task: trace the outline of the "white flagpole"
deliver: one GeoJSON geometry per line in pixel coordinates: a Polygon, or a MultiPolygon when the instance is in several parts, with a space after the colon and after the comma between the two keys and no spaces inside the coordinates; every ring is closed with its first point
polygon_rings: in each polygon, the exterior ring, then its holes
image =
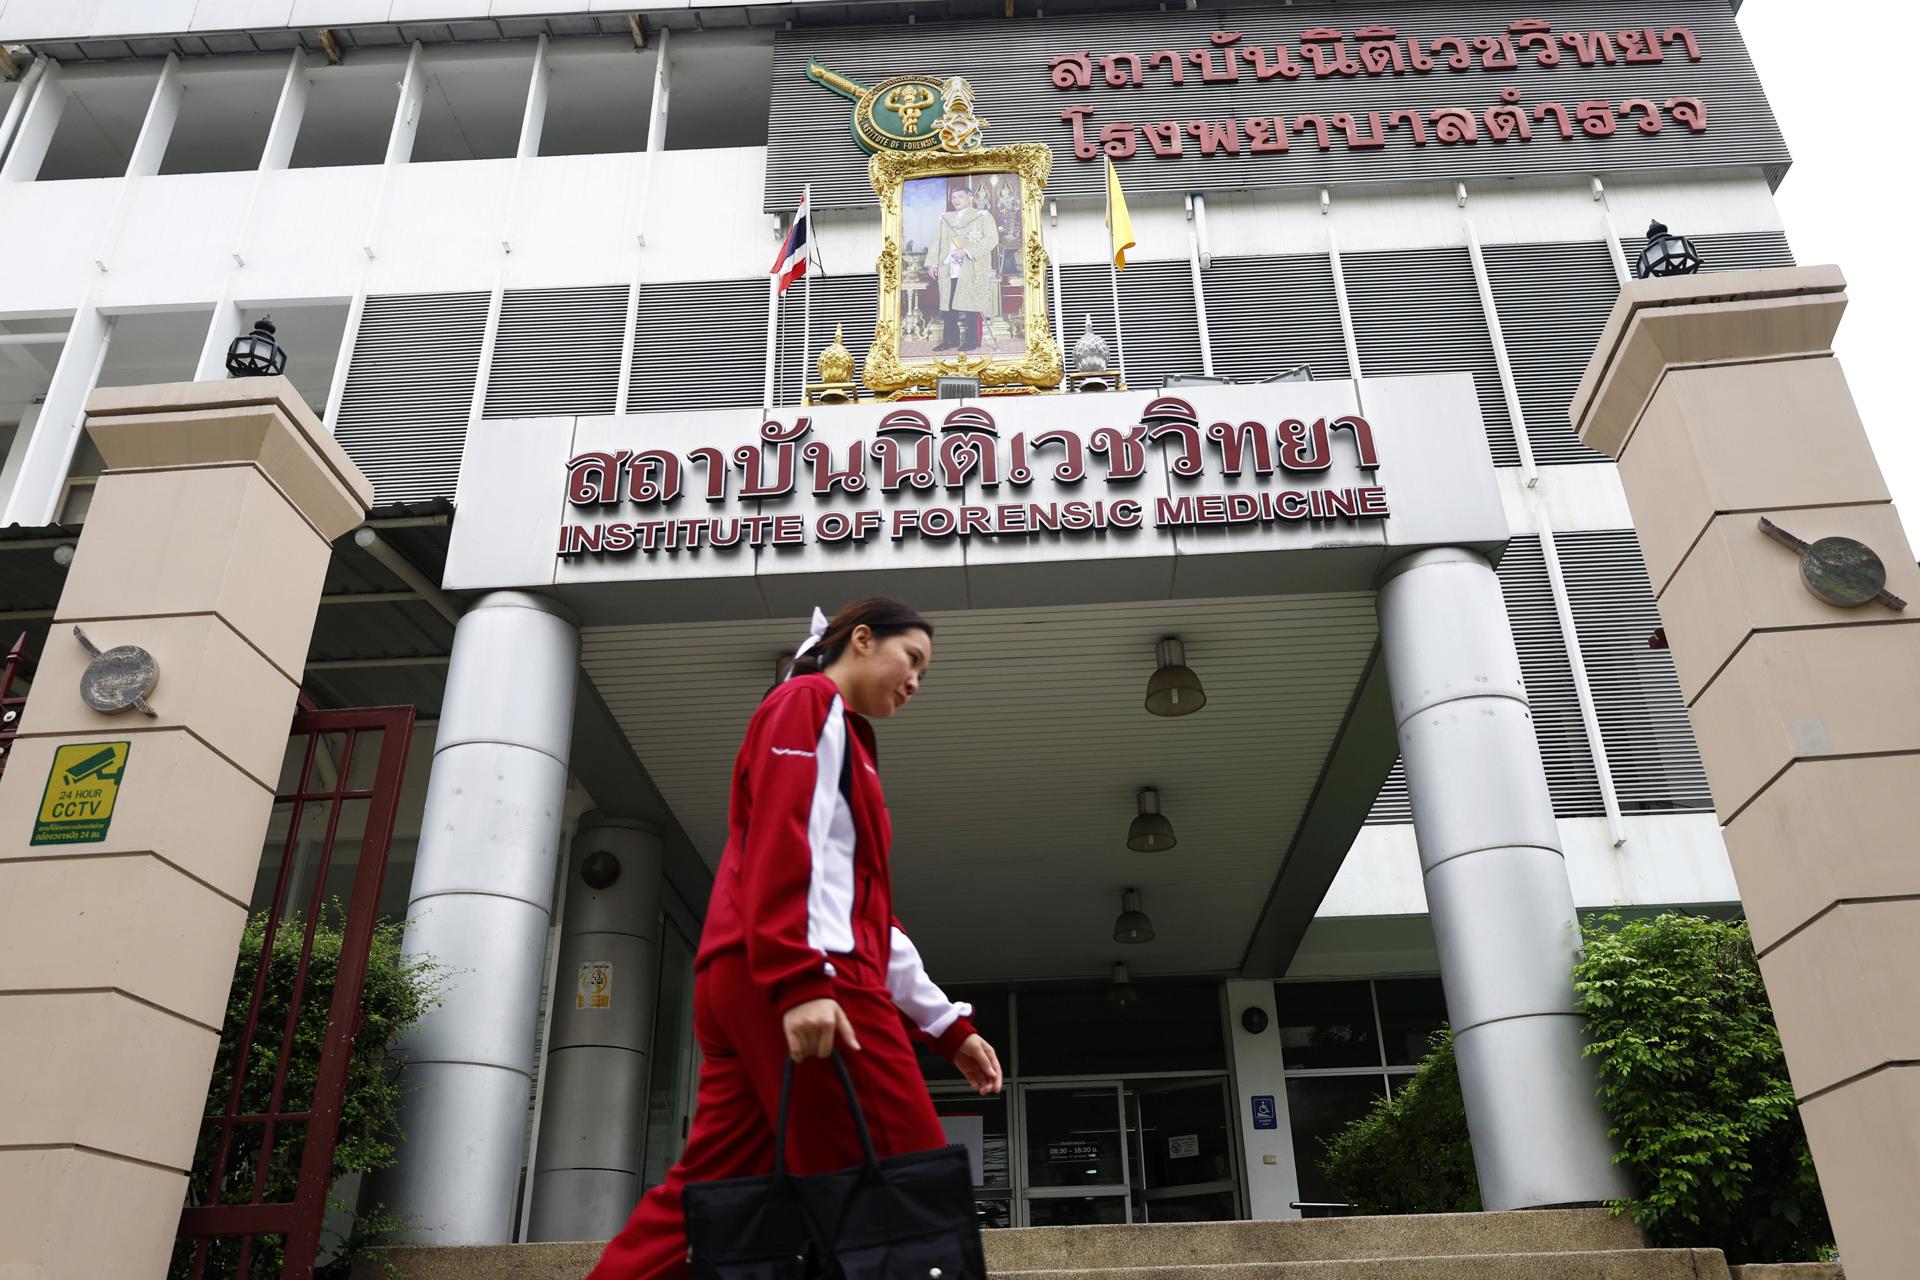
{"type": "MultiPolygon", "coordinates": [[[[804,403],[811,358],[810,330],[811,326],[811,288],[813,272],[810,268],[804,272],[803,329],[802,351],[800,360],[801,378],[801,399],[804,403]]],[[[811,221],[810,184],[803,190],[803,200],[808,211],[807,246],[807,256],[809,267],[814,256],[814,243],[815,229],[811,221]]]]}
{"type": "Polygon", "coordinates": [[[1109,270],[1111,300],[1114,318],[1115,336],[1115,371],[1118,375],[1117,382],[1124,387],[1124,340],[1121,322],[1121,315],[1117,283],[1117,273],[1112,254],[1112,241],[1110,232],[1110,250],[1107,263],[1109,270]]]}

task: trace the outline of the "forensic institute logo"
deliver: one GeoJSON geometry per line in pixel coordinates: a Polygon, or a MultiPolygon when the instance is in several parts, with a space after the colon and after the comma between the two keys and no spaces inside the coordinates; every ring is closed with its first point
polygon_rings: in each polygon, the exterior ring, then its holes
{"type": "Polygon", "coordinates": [[[854,103],[850,126],[854,139],[865,152],[888,151],[910,153],[940,148],[962,150],[978,146],[978,130],[987,123],[971,116],[971,90],[966,88],[963,104],[952,101],[955,78],[944,79],[922,75],[898,75],[867,87],[811,62],[807,77],[854,103]],[[956,104],[964,118],[956,119],[956,104]]]}

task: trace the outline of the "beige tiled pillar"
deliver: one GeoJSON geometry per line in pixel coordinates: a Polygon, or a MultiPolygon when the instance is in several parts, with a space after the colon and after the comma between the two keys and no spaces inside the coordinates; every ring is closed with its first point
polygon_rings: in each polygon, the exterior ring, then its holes
{"type": "Polygon", "coordinates": [[[1920,572],[1830,345],[1847,299],[1839,270],[1821,267],[1743,272],[1630,283],[1617,303],[1571,410],[1582,441],[1617,458],[1762,965],[1849,1280],[1906,1280],[1920,1257],[1920,1003],[1912,992],[1920,955],[1920,572]],[[1806,542],[1839,535],[1867,544],[1886,565],[1888,589],[1913,607],[1828,605],[1802,583],[1799,554],[1761,532],[1762,516],[1806,542]]]}
{"type": "Polygon", "coordinates": [[[93,394],[87,425],[106,462],[0,789],[0,1276],[144,1280],[165,1275],[244,921],[332,541],[364,519],[372,488],[284,378],[110,389],[93,394]],[[128,742],[117,803],[103,837],[72,843],[31,843],[56,750],[65,743],[128,742]],[[108,716],[86,708],[78,689],[89,656],[72,632],[78,623],[99,648],[138,644],[158,660],[152,719],[133,709],[108,716]]]}

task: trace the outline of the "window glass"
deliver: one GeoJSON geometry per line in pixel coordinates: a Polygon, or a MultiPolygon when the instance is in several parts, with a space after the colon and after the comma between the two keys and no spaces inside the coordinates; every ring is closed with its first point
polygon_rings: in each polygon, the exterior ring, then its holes
{"type": "Polygon", "coordinates": [[[935,1109],[940,1116],[950,1144],[967,1146],[971,1152],[978,1149],[982,1169],[975,1190],[1004,1191],[1009,1188],[1009,1155],[1006,1098],[968,1095],[935,1099],[935,1109]]]}
{"type": "Polygon", "coordinates": [[[1285,983],[1276,984],[1276,1008],[1285,1066],[1291,1070],[1371,1066],[1382,1065],[1368,983],[1364,981],[1285,983]]]}
{"type": "Polygon", "coordinates": [[[1304,1202],[1334,1203],[1341,1198],[1321,1166],[1326,1142],[1352,1121],[1366,1115],[1376,1100],[1384,1096],[1384,1080],[1380,1074],[1290,1078],[1287,1082],[1287,1095],[1300,1198],[1304,1202]]]}
{"type": "Polygon", "coordinates": [[[1447,1024],[1445,998],[1438,977],[1377,980],[1375,984],[1386,1063],[1390,1066],[1417,1065],[1429,1051],[1431,1035],[1447,1024]]]}
{"type": "Polygon", "coordinates": [[[1120,1099],[1117,1090],[1108,1084],[1082,1088],[1060,1087],[1027,1090],[1023,1097],[1027,1112],[1027,1183],[1031,1188],[1121,1186],[1127,1182],[1120,1128],[1120,1099]]]}
{"type": "Polygon", "coordinates": [[[1219,1001],[1219,987],[1216,983],[1133,984],[1139,999],[1131,1006],[1117,1011],[1109,1005],[1105,985],[1051,986],[1018,992],[1020,1043],[1018,1071],[1024,1076],[1122,1074],[1226,1068],[1226,1052],[1219,1001]]]}

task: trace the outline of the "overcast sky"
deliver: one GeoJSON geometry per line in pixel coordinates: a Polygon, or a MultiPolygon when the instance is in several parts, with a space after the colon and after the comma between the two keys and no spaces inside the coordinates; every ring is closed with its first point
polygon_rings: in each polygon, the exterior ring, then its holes
{"type": "MultiPolygon", "coordinates": [[[[1920,327],[1904,301],[1920,292],[1920,260],[1907,197],[1912,191],[1909,152],[1898,131],[1913,103],[1912,70],[1865,61],[1851,67],[1826,36],[1811,35],[1842,12],[1783,0],[1745,0],[1737,18],[1794,160],[1776,196],[1795,257],[1803,265],[1836,263],[1846,275],[1850,302],[1834,344],[1911,542],[1920,537],[1920,438],[1913,403],[1902,394],[1900,379],[1913,373],[1920,327]]],[[[1906,26],[1907,7],[1890,0],[1845,5],[1849,29],[1899,41],[1906,26]]]]}

